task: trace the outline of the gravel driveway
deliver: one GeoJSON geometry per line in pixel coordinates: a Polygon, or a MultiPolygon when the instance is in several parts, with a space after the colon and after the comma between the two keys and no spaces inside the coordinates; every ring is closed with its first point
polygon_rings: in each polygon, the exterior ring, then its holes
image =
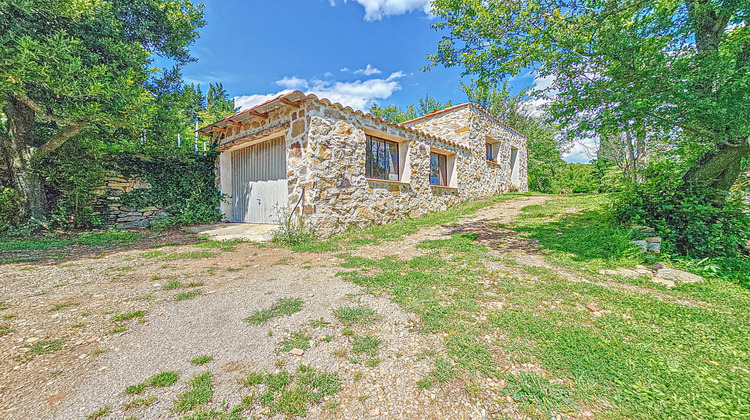
{"type": "MultiPolygon", "coordinates": [[[[385,296],[374,297],[335,275],[341,269],[335,256],[328,254],[304,254],[245,243],[228,248],[203,249],[192,246],[165,247],[157,250],[121,252],[96,259],[84,259],[62,264],[34,266],[17,264],[0,266],[0,277],[3,283],[3,322],[12,332],[1,337],[0,417],[10,419],[85,419],[98,410],[107,418],[181,418],[171,408],[176,397],[190,388],[186,383],[192,376],[208,370],[212,373],[213,398],[205,407],[220,410],[237,405],[249,390],[238,381],[250,371],[295,371],[301,363],[323,372],[337,372],[342,384],[340,392],[327,403],[312,405],[308,418],[444,418],[447,411],[454,418],[481,418],[481,413],[460,385],[420,390],[415,383],[429,372],[435,356],[444,353],[441,336],[416,333],[414,319],[385,296]],[[376,322],[360,331],[381,340],[375,364],[354,363],[344,354],[351,345],[352,335],[332,314],[337,307],[369,306],[379,315],[376,322]],[[303,303],[301,312],[273,319],[266,325],[253,325],[243,320],[255,312],[268,308],[280,298],[300,298],[303,303]],[[128,395],[124,390],[164,371],[178,371],[180,380],[168,387],[149,387],[139,396],[128,395]],[[303,356],[294,356],[279,350],[279,342],[294,332],[302,332],[313,338],[303,356]],[[201,367],[191,364],[190,360],[203,354],[214,359],[201,367]],[[153,400],[147,405],[126,407],[137,398],[153,400]],[[178,294],[196,290],[194,297],[177,301],[178,294]],[[62,348],[48,353],[44,352],[56,343],[62,348]],[[138,314],[129,319],[115,321],[125,314],[138,314]],[[324,320],[316,328],[310,320],[324,320]]],[[[260,406],[245,412],[246,416],[266,414],[260,406]]],[[[393,244],[384,244],[380,252],[393,248],[393,244]]]]}

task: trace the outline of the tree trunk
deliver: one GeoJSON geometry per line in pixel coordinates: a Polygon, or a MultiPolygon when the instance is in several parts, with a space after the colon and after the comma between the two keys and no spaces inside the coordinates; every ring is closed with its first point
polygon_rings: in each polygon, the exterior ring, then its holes
{"type": "Polygon", "coordinates": [[[30,145],[32,140],[35,121],[35,111],[11,95],[5,108],[5,113],[8,119],[9,129],[8,140],[10,144],[6,145],[6,152],[10,154],[9,159],[10,163],[8,170],[13,187],[25,198],[30,216],[39,220],[45,220],[46,200],[42,182],[38,174],[34,173],[30,167],[30,161],[33,155],[33,149],[30,145]]]}
{"type": "Polygon", "coordinates": [[[743,170],[742,163],[744,158],[750,155],[750,145],[745,138],[735,143],[724,143],[711,152],[707,154],[692,168],[684,175],[683,179],[688,186],[705,190],[712,190],[726,192],[735,184],[743,170]]]}

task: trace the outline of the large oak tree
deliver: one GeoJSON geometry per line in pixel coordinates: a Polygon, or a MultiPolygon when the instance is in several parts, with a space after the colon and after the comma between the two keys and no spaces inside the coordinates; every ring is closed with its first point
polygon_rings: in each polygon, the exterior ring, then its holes
{"type": "Polygon", "coordinates": [[[150,80],[158,76],[152,68],[157,57],[171,61],[177,67],[192,60],[188,49],[198,35],[197,30],[204,25],[202,4],[195,5],[190,0],[0,0],[0,106],[4,118],[0,118],[0,156],[7,175],[3,183],[17,189],[26,198],[32,216],[43,217],[44,199],[40,178],[33,165],[71,139],[98,125],[129,128],[139,125],[142,111],[154,98],[147,88],[150,80]]]}

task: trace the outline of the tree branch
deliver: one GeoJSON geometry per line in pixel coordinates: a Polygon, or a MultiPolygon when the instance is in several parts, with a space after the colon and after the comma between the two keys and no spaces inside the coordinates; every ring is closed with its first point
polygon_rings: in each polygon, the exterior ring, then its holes
{"type": "Polygon", "coordinates": [[[38,117],[47,121],[52,121],[63,124],[75,124],[77,123],[68,118],[55,115],[50,112],[45,112],[45,110],[25,93],[20,92],[14,94],[15,98],[20,102],[26,105],[34,111],[38,117]]]}
{"type": "Polygon", "coordinates": [[[85,126],[85,123],[81,122],[79,123],[74,123],[59,131],[46,143],[35,151],[35,155],[41,157],[55,150],[63,144],[63,143],[81,132],[85,126]]]}

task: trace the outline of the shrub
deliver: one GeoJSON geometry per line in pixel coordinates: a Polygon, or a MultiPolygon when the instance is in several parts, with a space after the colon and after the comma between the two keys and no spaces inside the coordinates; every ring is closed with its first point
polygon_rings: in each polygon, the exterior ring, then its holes
{"type": "Polygon", "coordinates": [[[0,233],[6,232],[21,225],[26,220],[25,204],[25,200],[20,193],[13,189],[9,188],[3,188],[0,192],[0,233]]]}
{"type": "Polygon", "coordinates": [[[655,229],[665,240],[665,250],[695,258],[712,257],[735,257],[747,253],[750,236],[750,217],[747,206],[740,197],[729,196],[715,192],[690,189],[673,179],[655,178],[642,185],[632,187],[623,194],[616,209],[617,218],[623,222],[645,225],[655,229]]]}

